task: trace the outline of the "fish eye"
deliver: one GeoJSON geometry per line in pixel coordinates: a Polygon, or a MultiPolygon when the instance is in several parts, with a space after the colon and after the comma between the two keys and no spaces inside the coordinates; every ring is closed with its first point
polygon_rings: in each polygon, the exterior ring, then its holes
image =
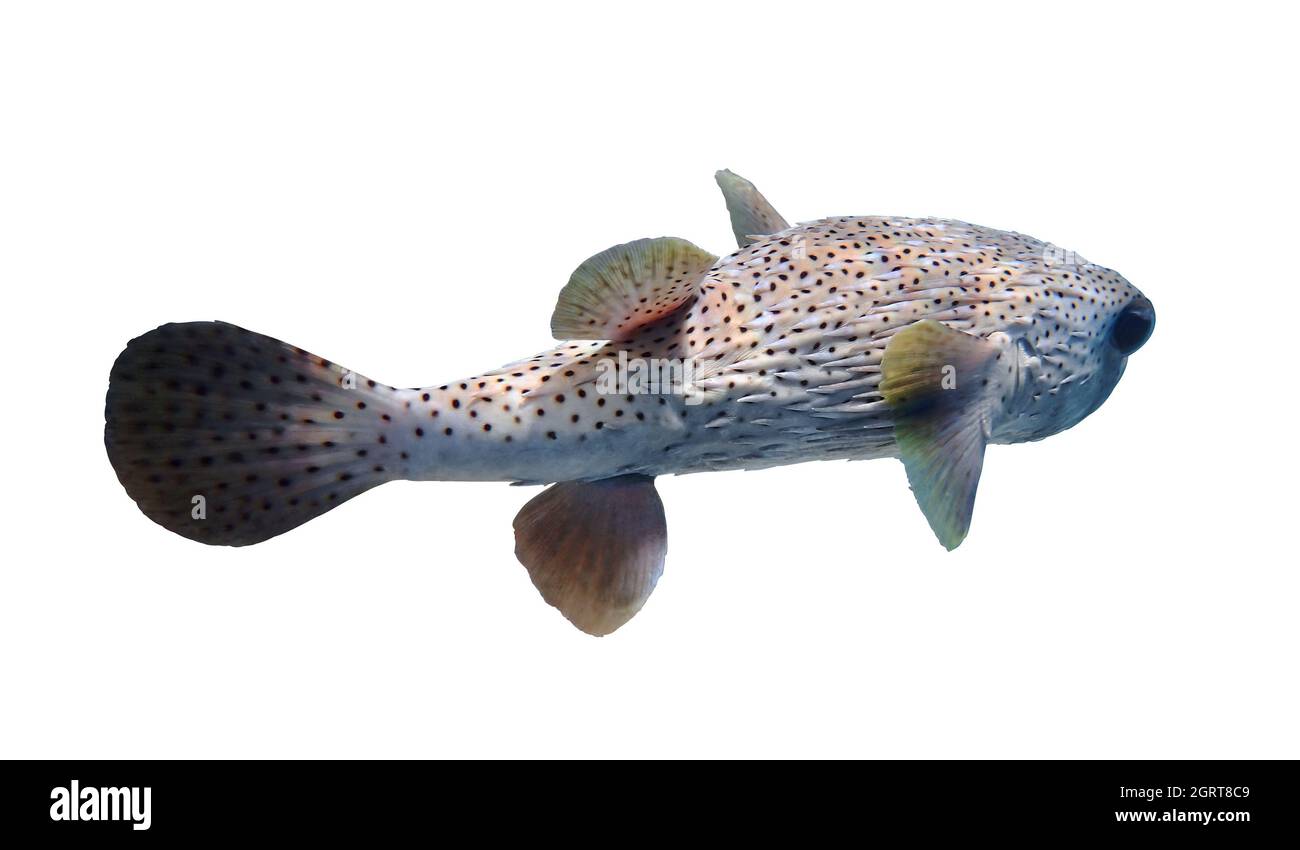
{"type": "Polygon", "coordinates": [[[1138,296],[1122,309],[1116,319],[1110,335],[1110,341],[1124,356],[1130,355],[1141,347],[1151,335],[1155,324],[1154,308],[1150,301],[1143,296],[1138,296]]]}

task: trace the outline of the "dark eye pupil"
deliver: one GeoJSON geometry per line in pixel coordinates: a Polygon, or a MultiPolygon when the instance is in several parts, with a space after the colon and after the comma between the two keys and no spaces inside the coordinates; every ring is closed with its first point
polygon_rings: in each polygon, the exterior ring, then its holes
{"type": "Polygon", "coordinates": [[[1141,347],[1151,335],[1155,320],[1154,311],[1150,301],[1140,296],[1124,308],[1118,316],[1111,333],[1111,341],[1123,355],[1129,355],[1141,347]]]}

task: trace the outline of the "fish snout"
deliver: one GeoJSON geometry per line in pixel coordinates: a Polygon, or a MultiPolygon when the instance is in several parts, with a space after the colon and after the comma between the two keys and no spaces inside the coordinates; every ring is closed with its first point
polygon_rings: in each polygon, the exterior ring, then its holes
{"type": "Polygon", "coordinates": [[[1121,310],[1116,319],[1110,333],[1110,342],[1126,357],[1141,348],[1151,335],[1155,325],[1155,315],[1154,306],[1146,296],[1138,295],[1121,310]]]}

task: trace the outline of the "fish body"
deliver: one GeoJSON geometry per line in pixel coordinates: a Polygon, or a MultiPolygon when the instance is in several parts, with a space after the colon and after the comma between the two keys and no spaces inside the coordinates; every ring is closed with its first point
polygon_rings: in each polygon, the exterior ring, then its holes
{"type": "Polygon", "coordinates": [[[767,467],[811,460],[901,458],[919,503],[943,545],[956,547],[969,525],[985,444],[1038,440],[1076,424],[1103,403],[1155,323],[1151,303],[1120,275],[1028,236],[950,220],[866,216],[829,218],[790,227],[746,180],[719,173],[740,249],[720,259],[680,239],[639,240],[595,255],[575,271],[551,319],[558,346],[491,371],[431,387],[399,390],[270,338],[218,322],[165,326],[132,342],[113,369],[107,405],[106,443],[120,479],[147,515],[174,531],[208,543],[243,545],[283,532],[384,481],[399,479],[557,484],[529,504],[516,520],[517,552],[546,599],[591,634],[611,632],[640,608],[662,568],[666,536],[653,480],[656,475],[767,467]]]}
{"type": "Polygon", "coordinates": [[[1123,371],[1120,351],[1095,345],[1107,321],[1136,291],[1117,273],[1092,264],[1051,264],[1052,246],[1029,237],[955,221],[843,216],[800,225],[762,239],[719,261],[705,273],[698,300],[689,309],[648,326],[627,342],[569,341],[522,361],[436,387],[396,391],[410,410],[411,429],[435,420],[412,445],[407,476],[421,479],[494,480],[539,483],[637,473],[653,475],[767,467],[810,460],[865,459],[896,456],[892,411],[880,394],[881,360],[892,335],[925,318],[982,337],[996,337],[1009,351],[989,440],[1000,444],[1040,439],[1074,425],[1102,402],[1123,371]],[[678,391],[617,393],[615,384],[599,381],[609,364],[663,363],[692,358],[699,381],[678,391]]]}

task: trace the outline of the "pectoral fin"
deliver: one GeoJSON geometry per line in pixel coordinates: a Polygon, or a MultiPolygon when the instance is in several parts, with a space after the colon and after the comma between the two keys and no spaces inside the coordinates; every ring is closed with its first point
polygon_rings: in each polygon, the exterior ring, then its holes
{"type": "Polygon", "coordinates": [[[950,551],[962,543],[969,529],[989,431],[991,380],[1001,350],[994,343],[947,327],[932,320],[923,320],[893,336],[882,359],[881,393],[894,411],[896,442],[917,502],[940,542],[950,551]]]}
{"type": "Polygon", "coordinates": [[[642,239],[610,248],[588,259],[577,268],[561,292],[551,320],[552,332],[556,339],[609,340],[621,341],[631,338],[639,328],[670,314],[695,296],[700,281],[718,258],[686,240],[672,236],[652,239],[642,239]]]}
{"type": "Polygon", "coordinates": [[[715,178],[723,193],[739,248],[746,247],[764,236],[787,229],[789,225],[751,182],[725,169],[715,173],[715,178]]]}
{"type": "Polygon", "coordinates": [[[545,599],[582,631],[601,637],[621,627],[641,609],[661,575],[667,547],[666,523],[662,504],[650,476],[627,475],[591,482],[561,482],[546,489],[524,506],[515,519],[516,555],[545,599]]]}

